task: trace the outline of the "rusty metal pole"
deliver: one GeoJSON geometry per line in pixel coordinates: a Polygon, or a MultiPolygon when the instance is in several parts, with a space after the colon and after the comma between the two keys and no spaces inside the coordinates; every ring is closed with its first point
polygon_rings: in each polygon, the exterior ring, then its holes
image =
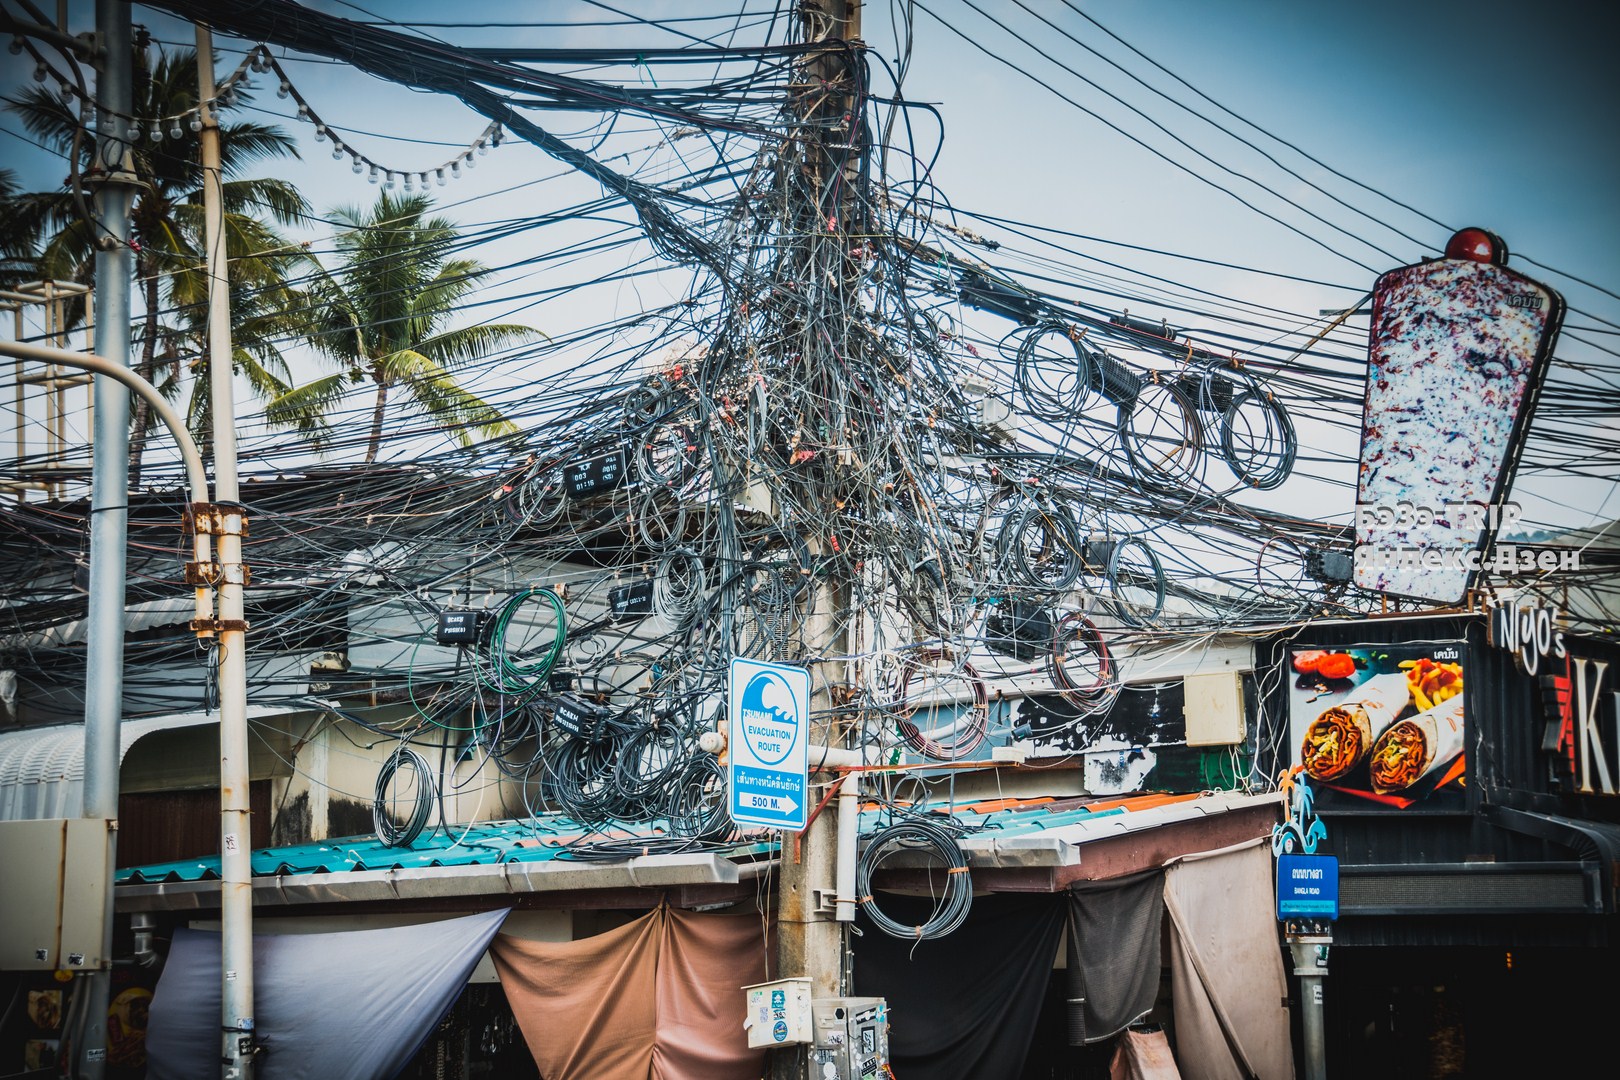
{"type": "Polygon", "coordinates": [[[200,113],[203,125],[200,137],[204,185],[205,235],[209,306],[210,399],[214,469],[214,505],[195,508],[196,528],[213,530],[217,548],[218,617],[216,623],[220,696],[222,999],[221,1024],[222,1074],[225,1080],[244,1080],[252,1075],[255,1031],[252,940],[251,826],[249,790],[244,600],[246,573],[240,557],[246,518],[239,500],[227,257],[223,219],[222,180],[211,32],[200,23],[196,29],[200,113]]]}

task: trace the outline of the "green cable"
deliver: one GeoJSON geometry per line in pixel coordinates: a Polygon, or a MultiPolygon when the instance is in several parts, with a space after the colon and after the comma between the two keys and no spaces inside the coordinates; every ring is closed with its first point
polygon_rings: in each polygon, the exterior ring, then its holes
{"type": "Polygon", "coordinates": [[[490,654],[499,690],[508,693],[525,693],[537,691],[562,652],[566,635],[566,618],[563,602],[553,590],[528,588],[512,596],[501,608],[490,636],[490,654]],[[549,647],[539,659],[528,662],[518,662],[508,653],[506,643],[507,630],[516,613],[530,597],[540,597],[551,607],[555,630],[549,647]]]}

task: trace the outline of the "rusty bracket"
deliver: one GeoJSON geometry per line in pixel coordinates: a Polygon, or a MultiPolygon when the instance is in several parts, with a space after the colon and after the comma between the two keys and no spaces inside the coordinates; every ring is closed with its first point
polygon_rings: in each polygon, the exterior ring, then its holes
{"type": "Polygon", "coordinates": [[[183,524],[186,531],[209,535],[224,535],[231,533],[245,537],[249,535],[248,518],[244,507],[234,503],[199,503],[191,503],[183,514],[183,524]]]}
{"type": "Polygon", "coordinates": [[[244,564],[235,564],[223,566],[217,562],[204,562],[188,561],[185,565],[185,583],[192,586],[216,587],[222,584],[238,584],[245,587],[251,584],[251,569],[244,564]]]}
{"type": "Polygon", "coordinates": [[[189,622],[189,628],[200,635],[216,633],[233,632],[246,633],[249,628],[249,623],[244,620],[194,619],[189,622]]]}

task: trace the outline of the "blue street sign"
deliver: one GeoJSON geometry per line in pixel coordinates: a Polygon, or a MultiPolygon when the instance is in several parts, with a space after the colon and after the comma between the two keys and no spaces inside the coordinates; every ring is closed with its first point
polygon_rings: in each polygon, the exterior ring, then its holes
{"type": "Polygon", "coordinates": [[[1298,918],[1338,919],[1339,914],[1339,868],[1337,858],[1329,855],[1299,854],[1280,854],[1277,863],[1277,916],[1279,920],[1298,918]]]}
{"type": "Polygon", "coordinates": [[[737,657],[731,661],[727,692],[730,814],[735,823],[802,831],[807,821],[810,675],[804,668],[737,657]]]}

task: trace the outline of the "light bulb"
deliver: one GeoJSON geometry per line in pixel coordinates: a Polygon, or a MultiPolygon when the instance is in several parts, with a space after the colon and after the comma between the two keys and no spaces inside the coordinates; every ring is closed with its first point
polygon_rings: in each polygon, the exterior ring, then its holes
{"type": "Polygon", "coordinates": [[[352,172],[359,174],[363,169],[362,162],[358,154],[352,154],[352,172]]]}
{"type": "Polygon", "coordinates": [[[375,184],[379,182],[379,168],[374,164],[370,167],[368,179],[370,183],[375,184]]]}
{"type": "Polygon", "coordinates": [[[446,177],[444,168],[440,167],[435,172],[437,185],[442,187],[446,185],[446,177]]]}
{"type": "Polygon", "coordinates": [[[451,175],[455,178],[459,179],[461,175],[461,164],[459,159],[450,163],[451,175]]]}
{"type": "Polygon", "coordinates": [[[93,116],[93,108],[90,101],[87,99],[82,101],[80,106],[79,115],[81,125],[88,126],[92,122],[93,116]]]}
{"type": "Polygon", "coordinates": [[[287,81],[283,80],[280,84],[277,91],[278,98],[287,98],[291,92],[291,86],[287,81]]]}
{"type": "Polygon", "coordinates": [[[9,45],[9,52],[13,55],[21,54],[24,50],[24,44],[21,36],[15,36],[11,41],[9,45]]]}
{"type": "Polygon", "coordinates": [[[334,140],[332,152],[332,156],[334,160],[341,159],[344,155],[345,149],[341,143],[334,140]]]}
{"type": "Polygon", "coordinates": [[[194,133],[200,132],[204,126],[200,110],[192,113],[188,125],[190,130],[194,133]]]}
{"type": "Polygon", "coordinates": [[[300,102],[297,113],[297,119],[301,121],[312,122],[312,118],[310,110],[307,104],[300,102]]]}
{"type": "Polygon", "coordinates": [[[470,170],[476,168],[476,158],[469,154],[465,159],[465,167],[470,170]]]}
{"type": "Polygon", "coordinates": [[[221,108],[229,108],[234,106],[235,102],[235,92],[233,88],[227,87],[224,92],[218,95],[216,99],[217,106],[221,108]]]}
{"type": "Polygon", "coordinates": [[[70,105],[74,97],[74,90],[70,85],[64,82],[60,84],[58,93],[64,107],[70,105]]]}
{"type": "Polygon", "coordinates": [[[404,176],[403,187],[406,192],[409,192],[413,190],[414,177],[413,174],[407,173],[404,176]]]}
{"type": "Polygon", "coordinates": [[[476,151],[479,156],[487,156],[488,148],[483,140],[479,140],[475,144],[476,151]]]}
{"type": "Polygon", "coordinates": [[[159,123],[153,120],[149,131],[148,136],[153,143],[159,143],[162,139],[162,132],[159,123]]]}
{"type": "Polygon", "coordinates": [[[317,123],[315,127],[314,136],[314,140],[318,142],[324,141],[327,135],[327,129],[324,124],[317,123]]]}
{"type": "Polygon", "coordinates": [[[425,171],[420,173],[418,179],[418,186],[425,191],[425,190],[428,185],[428,173],[425,171]]]}
{"type": "Polygon", "coordinates": [[[384,181],[384,188],[394,188],[396,181],[395,173],[391,170],[386,173],[386,177],[384,181]]]}
{"type": "Polygon", "coordinates": [[[177,140],[183,138],[183,131],[179,119],[175,118],[171,122],[168,133],[170,139],[177,140]]]}
{"type": "Polygon", "coordinates": [[[142,137],[142,130],[136,122],[132,121],[129,124],[126,137],[128,142],[132,143],[136,143],[140,141],[142,137]]]}
{"type": "Polygon", "coordinates": [[[42,62],[37,64],[34,73],[34,81],[41,83],[45,82],[48,76],[48,70],[45,64],[42,62]]]}

